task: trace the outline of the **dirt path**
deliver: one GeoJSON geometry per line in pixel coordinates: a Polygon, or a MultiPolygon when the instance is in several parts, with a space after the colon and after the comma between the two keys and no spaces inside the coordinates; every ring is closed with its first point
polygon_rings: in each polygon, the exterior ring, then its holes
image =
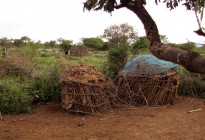
{"type": "Polygon", "coordinates": [[[63,110],[60,104],[52,103],[36,107],[36,113],[29,115],[30,114],[16,115],[3,115],[0,121],[0,140],[38,140],[144,140],[148,139],[155,140],[205,140],[205,108],[197,112],[189,113],[187,112],[191,110],[205,107],[205,100],[202,100],[190,98],[182,98],[181,96],[176,105],[159,108],[153,108],[115,109],[111,110],[102,115],[78,115],[70,114],[63,110]]]}

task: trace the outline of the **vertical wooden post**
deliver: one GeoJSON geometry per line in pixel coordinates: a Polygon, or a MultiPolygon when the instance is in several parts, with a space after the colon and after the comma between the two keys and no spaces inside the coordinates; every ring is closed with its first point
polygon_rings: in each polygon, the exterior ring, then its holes
{"type": "Polygon", "coordinates": [[[7,56],[8,51],[6,47],[4,47],[3,50],[3,54],[2,58],[6,58],[7,56]]]}

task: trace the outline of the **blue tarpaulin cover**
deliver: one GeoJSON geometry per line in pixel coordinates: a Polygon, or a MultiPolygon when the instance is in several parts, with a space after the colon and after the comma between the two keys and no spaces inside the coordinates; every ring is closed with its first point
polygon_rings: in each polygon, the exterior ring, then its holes
{"type": "Polygon", "coordinates": [[[123,73],[127,73],[135,75],[155,75],[163,73],[171,69],[175,69],[176,70],[178,69],[178,65],[174,63],[167,61],[162,60],[152,55],[142,55],[133,59],[125,65],[124,69],[122,71],[123,73]]]}

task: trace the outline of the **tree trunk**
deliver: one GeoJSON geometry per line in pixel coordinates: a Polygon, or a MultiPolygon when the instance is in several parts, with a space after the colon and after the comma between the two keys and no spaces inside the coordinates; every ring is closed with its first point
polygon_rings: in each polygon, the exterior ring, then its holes
{"type": "Polygon", "coordinates": [[[188,70],[194,72],[198,73],[205,74],[205,57],[195,52],[191,52],[176,48],[161,43],[160,38],[156,24],[145,8],[141,0],[136,0],[133,5],[129,3],[124,3],[124,6],[136,14],[139,18],[143,24],[146,32],[146,35],[150,43],[150,44],[149,48],[152,54],[160,59],[161,59],[182,65],[183,66],[188,70]]]}

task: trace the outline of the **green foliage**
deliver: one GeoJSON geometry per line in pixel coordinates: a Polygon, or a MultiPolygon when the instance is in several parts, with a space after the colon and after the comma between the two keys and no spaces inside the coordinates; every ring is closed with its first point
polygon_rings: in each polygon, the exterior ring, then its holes
{"type": "MultiPolygon", "coordinates": [[[[182,5],[183,5],[185,6],[187,10],[195,10],[199,12],[203,12],[204,4],[204,0],[184,0],[186,1],[180,0],[164,0],[163,3],[166,3],[167,8],[171,9],[170,10],[174,9],[179,6],[179,4],[183,1],[182,5]]],[[[161,1],[159,0],[155,0],[156,4],[159,4],[157,3],[161,1]]]]}
{"type": "Polygon", "coordinates": [[[14,45],[17,47],[21,47],[25,45],[25,43],[20,39],[15,39],[14,41],[14,45]]]}
{"type": "Polygon", "coordinates": [[[3,47],[7,48],[12,47],[13,43],[12,44],[12,39],[8,39],[7,37],[2,37],[4,38],[0,38],[0,46],[3,47]]]}
{"type": "Polygon", "coordinates": [[[125,43],[129,45],[131,43],[137,39],[138,37],[137,33],[134,28],[135,27],[133,27],[126,23],[118,25],[112,25],[104,30],[103,36],[102,34],[101,37],[107,40],[108,40],[108,44],[110,44],[107,46],[114,47],[118,47],[124,45],[125,43]]]}
{"type": "Polygon", "coordinates": [[[22,36],[21,39],[24,43],[28,43],[32,40],[27,36],[22,36]]]}
{"type": "Polygon", "coordinates": [[[138,40],[131,44],[133,54],[141,54],[141,52],[145,50],[148,51],[148,42],[149,44],[147,37],[143,36],[144,37],[140,37],[138,40]]]}
{"type": "Polygon", "coordinates": [[[52,40],[48,42],[43,43],[45,44],[43,45],[47,48],[54,48],[58,47],[57,42],[54,40],[52,40]]]}
{"type": "Polygon", "coordinates": [[[37,63],[36,62],[38,54],[37,47],[39,47],[35,44],[31,43],[27,43],[25,46],[18,48],[13,49],[11,50],[10,48],[10,54],[8,58],[8,60],[11,64],[15,65],[15,66],[23,71],[24,71],[25,74],[30,75],[31,75],[33,70],[35,67],[37,63]]]}
{"type": "Polygon", "coordinates": [[[108,53],[108,51],[104,51],[90,50],[89,53],[89,55],[79,57],[71,56],[70,55],[65,57],[67,59],[68,65],[69,66],[79,64],[88,64],[95,67],[97,69],[101,71],[102,73],[104,68],[103,67],[103,66],[106,61],[108,53]]]}
{"type": "Polygon", "coordinates": [[[15,65],[6,60],[0,60],[0,76],[1,78],[10,76],[14,77],[12,76],[19,77],[17,76],[22,76],[24,75],[24,71],[20,68],[19,68],[15,65]]]}
{"type": "Polygon", "coordinates": [[[165,36],[167,35],[160,35],[160,39],[162,43],[167,44],[169,42],[167,37],[165,36]]]}
{"type": "MultiPolygon", "coordinates": [[[[118,4],[116,0],[86,0],[86,2],[84,2],[84,9],[89,10],[103,10],[110,13],[114,11],[115,7],[117,9],[127,6],[125,5],[135,5],[141,3],[144,5],[146,4],[146,1],[142,0],[143,1],[138,1],[124,0],[120,0],[120,3],[118,0],[118,4]]],[[[204,7],[204,0],[184,0],[186,1],[180,0],[164,0],[163,3],[165,3],[168,9],[172,10],[179,6],[180,2],[183,6],[185,6],[187,10],[194,10],[200,13],[203,13],[204,7]]],[[[159,0],[155,0],[155,3],[158,5],[161,1],[159,0]]]]}
{"type": "Polygon", "coordinates": [[[0,82],[0,110],[2,113],[17,114],[21,113],[25,113],[29,112],[31,108],[30,107],[32,100],[31,96],[28,93],[26,89],[22,87],[21,83],[18,78],[14,77],[6,77],[8,78],[1,79],[0,82]]]}
{"type": "Polygon", "coordinates": [[[69,50],[72,46],[72,42],[74,41],[68,40],[62,40],[61,45],[59,45],[63,48],[68,48],[69,50]]]}
{"type": "Polygon", "coordinates": [[[57,57],[55,58],[59,57],[60,53],[59,55],[59,50],[55,49],[39,49],[40,52],[40,56],[43,57],[57,57]]]}
{"type": "Polygon", "coordinates": [[[192,73],[183,68],[180,69],[179,78],[180,78],[179,81],[180,81],[179,84],[179,90],[178,90],[180,95],[188,95],[200,97],[205,98],[205,76],[200,74],[192,73]]]}
{"type": "Polygon", "coordinates": [[[109,42],[104,42],[104,46],[103,46],[102,50],[107,50],[112,47],[109,45],[109,42]]]}
{"type": "Polygon", "coordinates": [[[177,47],[184,50],[189,51],[191,51],[197,47],[193,44],[195,43],[191,43],[187,42],[189,43],[178,44],[177,47]]]}
{"type": "Polygon", "coordinates": [[[34,103],[43,102],[48,102],[53,100],[56,101],[60,101],[60,87],[59,83],[60,77],[60,71],[59,67],[56,66],[47,71],[48,72],[43,73],[34,79],[32,86],[30,90],[31,94],[32,95],[34,99],[33,101],[34,103]]]}
{"type": "Polygon", "coordinates": [[[128,47],[126,46],[120,46],[122,47],[114,48],[110,49],[108,53],[108,60],[106,65],[105,63],[104,73],[109,77],[113,79],[115,78],[119,71],[123,68],[127,61],[128,57],[128,47]]]}
{"type": "Polygon", "coordinates": [[[83,42],[84,44],[85,45],[90,48],[98,50],[102,50],[104,46],[104,43],[102,39],[98,38],[83,38],[83,42]]]}
{"type": "Polygon", "coordinates": [[[100,1],[96,0],[86,0],[88,1],[84,2],[84,9],[89,10],[89,11],[93,9],[96,10],[104,9],[104,11],[106,11],[110,13],[113,11],[114,11],[114,5],[118,5],[117,4],[116,0],[98,0],[100,1]]]}
{"type": "Polygon", "coordinates": [[[200,54],[205,55],[205,47],[197,47],[193,49],[194,52],[198,52],[200,54]]]}
{"type": "Polygon", "coordinates": [[[65,39],[61,40],[61,45],[60,43],[61,50],[62,48],[67,56],[69,50],[71,49],[73,41],[71,40],[63,40],[65,39]]]}

